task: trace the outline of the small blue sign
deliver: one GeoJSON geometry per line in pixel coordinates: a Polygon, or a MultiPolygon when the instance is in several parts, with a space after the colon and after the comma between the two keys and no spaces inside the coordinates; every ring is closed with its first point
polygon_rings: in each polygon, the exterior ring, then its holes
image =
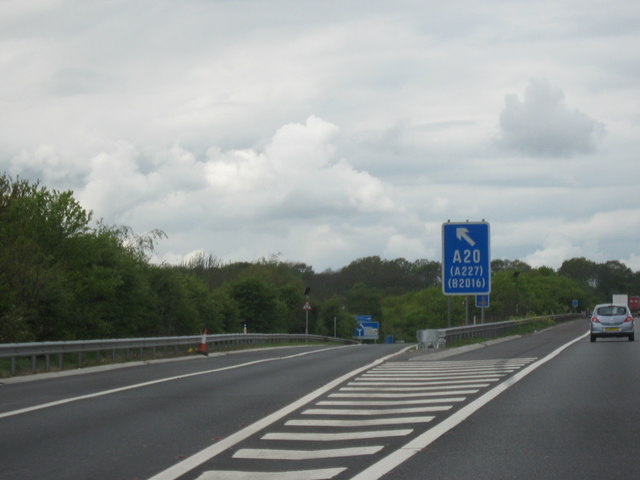
{"type": "Polygon", "coordinates": [[[490,305],[490,299],[489,295],[476,295],[476,299],[475,304],[476,308],[488,308],[490,305]]]}
{"type": "Polygon", "coordinates": [[[488,295],[491,290],[491,270],[489,224],[485,222],[466,222],[462,223],[443,223],[442,228],[442,290],[445,295],[488,295]]]}

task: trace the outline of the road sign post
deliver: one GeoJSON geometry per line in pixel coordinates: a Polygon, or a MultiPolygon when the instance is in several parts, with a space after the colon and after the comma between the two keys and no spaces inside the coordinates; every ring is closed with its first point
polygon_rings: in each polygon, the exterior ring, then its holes
{"type": "Polygon", "coordinates": [[[475,222],[453,223],[448,222],[442,225],[442,290],[445,295],[488,295],[491,290],[491,270],[489,224],[485,222],[475,222]]]}

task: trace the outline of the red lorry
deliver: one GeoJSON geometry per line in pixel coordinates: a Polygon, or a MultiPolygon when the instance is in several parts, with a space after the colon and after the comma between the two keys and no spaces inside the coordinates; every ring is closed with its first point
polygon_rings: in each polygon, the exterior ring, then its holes
{"type": "Polygon", "coordinates": [[[629,296],[628,301],[628,306],[629,308],[633,314],[638,314],[640,310],[640,296],[629,296]]]}

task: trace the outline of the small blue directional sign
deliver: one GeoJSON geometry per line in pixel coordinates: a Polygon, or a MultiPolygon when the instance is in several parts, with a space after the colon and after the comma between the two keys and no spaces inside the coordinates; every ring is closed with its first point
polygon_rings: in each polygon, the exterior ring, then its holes
{"type": "Polygon", "coordinates": [[[491,273],[489,223],[485,222],[448,223],[442,224],[442,250],[443,254],[442,265],[442,287],[444,295],[488,295],[491,290],[491,273]]]}
{"type": "Polygon", "coordinates": [[[475,304],[476,308],[488,308],[490,305],[490,296],[488,295],[476,295],[475,298],[475,304]]]}

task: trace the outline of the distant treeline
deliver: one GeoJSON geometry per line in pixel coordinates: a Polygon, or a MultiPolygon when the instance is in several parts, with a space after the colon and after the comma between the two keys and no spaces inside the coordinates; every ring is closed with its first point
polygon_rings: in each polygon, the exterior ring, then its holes
{"type": "MultiPolygon", "coordinates": [[[[160,230],[137,236],[129,227],[104,225],[78,204],[71,191],[61,192],[3,174],[0,178],[0,343],[75,339],[194,335],[206,327],[210,333],[252,332],[295,333],[305,332],[305,289],[310,288],[308,299],[312,307],[308,317],[310,333],[351,337],[355,327],[354,314],[369,314],[380,323],[381,335],[414,342],[416,329],[446,327],[449,307],[440,287],[441,263],[427,260],[383,259],[376,256],[357,259],[337,271],[314,272],[307,264],[282,261],[277,257],[251,262],[222,263],[213,255],[201,255],[180,266],[154,265],[149,260],[158,241],[166,235],[160,230]]],[[[616,260],[598,264],[582,257],[565,261],[557,271],[547,267],[533,268],[521,261],[493,260],[491,306],[486,310],[485,321],[496,321],[519,316],[569,312],[575,299],[579,310],[609,299],[613,293],[640,294],[640,275],[616,260]]],[[[465,297],[451,297],[451,315],[454,325],[465,323],[465,297]]],[[[480,315],[469,296],[471,317],[480,315]]]]}

